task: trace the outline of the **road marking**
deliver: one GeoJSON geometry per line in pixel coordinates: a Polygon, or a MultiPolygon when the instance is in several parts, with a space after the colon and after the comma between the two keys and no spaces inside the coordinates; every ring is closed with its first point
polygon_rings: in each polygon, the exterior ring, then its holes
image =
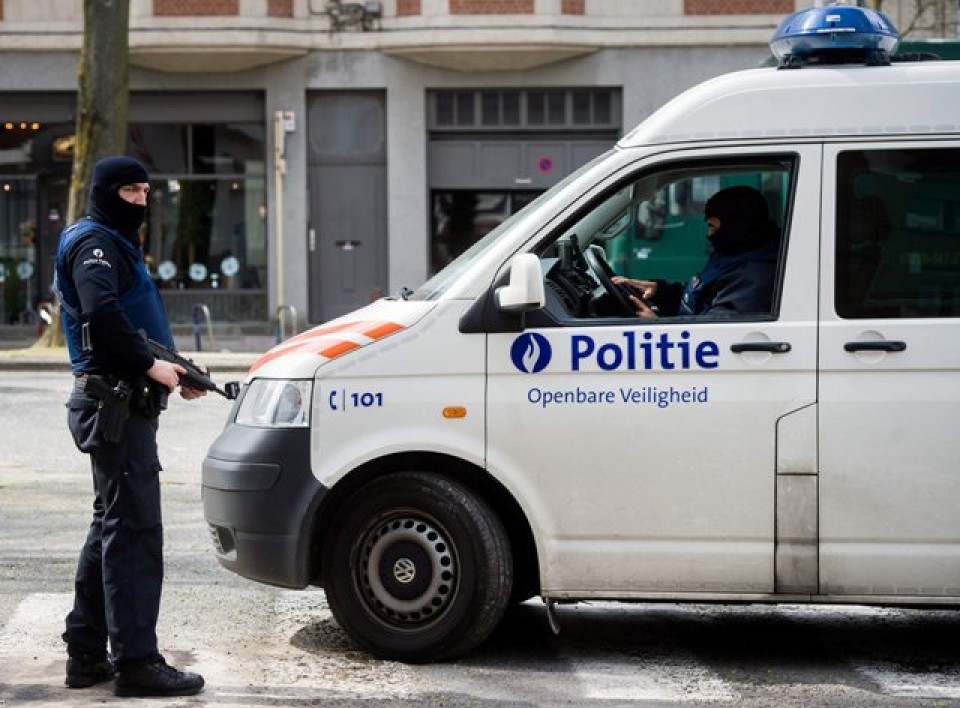
{"type": "Polygon", "coordinates": [[[622,656],[616,656],[611,660],[576,660],[571,662],[576,677],[580,695],[584,698],[625,701],[648,700],[679,701],[684,700],[713,701],[734,700],[739,694],[722,679],[691,657],[672,656],[669,664],[662,661],[627,664],[622,656]]]}
{"type": "MultiPolygon", "coordinates": [[[[693,657],[672,655],[667,661],[641,660],[603,651],[586,656],[560,655],[546,660],[546,669],[528,664],[519,668],[509,663],[471,663],[468,657],[460,666],[444,665],[414,666],[372,659],[355,648],[334,623],[321,592],[232,590],[229,604],[214,594],[203,600],[189,587],[166,588],[159,635],[175,648],[166,655],[171,664],[201,673],[207,681],[206,695],[229,701],[292,700],[319,694],[332,699],[405,699],[440,696],[451,691],[484,699],[568,701],[577,698],[599,700],[728,700],[739,694],[693,657]],[[163,624],[178,616],[177,630],[163,624]],[[183,622],[192,613],[199,621],[183,622]],[[246,628],[234,619],[243,615],[246,628]]],[[[30,684],[60,687],[66,650],[62,642],[63,618],[73,602],[71,593],[37,593],[23,599],[0,632],[0,674],[8,686],[30,684]]]]}
{"type": "Polygon", "coordinates": [[[889,662],[858,663],[855,669],[877,684],[884,695],[899,697],[939,699],[960,699],[960,674],[940,672],[932,675],[928,672],[907,670],[897,664],[889,662]]]}
{"type": "MultiPolygon", "coordinates": [[[[197,594],[195,586],[174,586],[165,590],[159,635],[169,648],[170,664],[202,673],[207,680],[206,696],[222,702],[307,700],[320,697],[345,700],[434,698],[452,693],[488,700],[568,703],[572,701],[738,701],[743,687],[723,679],[694,655],[674,648],[668,655],[631,656],[606,648],[570,648],[548,658],[532,658],[518,666],[516,654],[502,660],[489,654],[475,662],[468,658],[456,664],[413,666],[374,659],[357,650],[333,621],[322,592],[230,588],[229,599],[212,587],[209,593],[197,594]]],[[[54,705],[68,696],[75,702],[82,696],[61,692],[66,648],[61,639],[64,618],[72,603],[72,593],[35,593],[22,598],[0,631],[0,704],[20,687],[49,692],[54,705]]],[[[949,665],[934,673],[895,662],[875,661],[848,659],[852,670],[876,685],[877,694],[907,699],[960,700],[960,675],[949,665]]],[[[109,687],[84,694],[83,700],[100,701],[109,687]]]]}
{"type": "Polygon", "coordinates": [[[66,659],[65,646],[60,638],[64,628],[64,619],[72,604],[72,593],[36,593],[27,596],[19,604],[0,632],[0,658],[11,657],[28,653],[34,655],[55,651],[60,658],[66,659]]]}

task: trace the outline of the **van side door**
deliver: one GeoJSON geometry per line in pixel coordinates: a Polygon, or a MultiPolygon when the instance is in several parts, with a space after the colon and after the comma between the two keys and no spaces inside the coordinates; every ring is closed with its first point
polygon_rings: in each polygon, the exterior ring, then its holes
{"type": "MultiPolygon", "coordinates": [[[[553,596],[648,597],[682,593],[731,596],[775,591],[777,436],[783,421],[800,411],[811,413],[815,400],[815,321],[819,231],[820,145],[801,144],[684,150],[655,156],[611,175],[569,208],[530,248],[539,256],[548,281],[545,309],[528,315],[524,332],[490,333],[488,351],[487,468],[510,489],[526,512],[536,536],[543,593],[553,596]],[[659,278],[683,285],[707,273],[708,246],[704,204],[717,191],[736,185],[751,186],[765,196],[779,236],[773,251],[774,285],[763,310],[694,316],[671,314],[648,320],[618,309],[573,250],[593,251],[616,273],[638,279],[659,278]]],[[[814,427],[796,426],[799,454],[791,471],[815,472],[814,427]]]]}
{"type": "Polygon", "coordinates": [[[830,595],[958,597],[960,593],[960,440],[957,429],[960,412],[960,140],[869,143],[826,146],[825,155],[824,208],[819,348],[819,397],[821,592],[830,595]]]}

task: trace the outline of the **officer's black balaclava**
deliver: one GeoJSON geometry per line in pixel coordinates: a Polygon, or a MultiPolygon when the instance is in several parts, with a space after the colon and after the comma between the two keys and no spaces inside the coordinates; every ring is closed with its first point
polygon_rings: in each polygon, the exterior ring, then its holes
{"type": "Polygon", "coordinates": [[[720,221],[720,228],[707,238],[712,244],[714,252],[720,255],[733,255],[757,249],[776,239],[778,235],[778,228],[769,218],[768,205],[764,196],[756,189],[746,186],[736,186],[719,191],[708,200],[705,206],[705,217],[717,217],[720,221]]]}
{"type": "Polygon", "coordinates": [[[95,164],[93,175],[93,179],[89,197],[88,216],[101,223],[119,232],[135,243],[137,232],[145,217],[147,207],[127,202],[119,194],[120,186],[148,182],[149,178],[145,168],[139,161],[122,155],[103,159],[95,164]]]}

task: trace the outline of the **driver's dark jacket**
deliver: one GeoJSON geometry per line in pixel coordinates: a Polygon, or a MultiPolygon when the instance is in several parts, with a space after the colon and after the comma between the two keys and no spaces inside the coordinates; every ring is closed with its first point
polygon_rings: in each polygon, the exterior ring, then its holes
{"type": "Polygon", "coordinates": [[[687,283],[656,281],[658,285],[653,301],[659,311],[660,316],[706,315],[763,314],[771,312],[779,249],[778,243],[774,242],[755,250],[733,255],[713,254],[698,274],[687,283]]]}

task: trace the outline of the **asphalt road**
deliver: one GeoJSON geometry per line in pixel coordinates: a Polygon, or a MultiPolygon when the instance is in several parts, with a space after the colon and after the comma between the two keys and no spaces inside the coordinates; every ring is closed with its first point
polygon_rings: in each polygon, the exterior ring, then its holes
{"type": "MultiPolygon", "coordinates": [[[[960,614],[951,611],[791,606],[731,606],[586,603],[559,607],[561,635],[551,635],[542,606],[532,601],[512,611],[494,637],[473,655],[453,663],[417,667],[376,660],[356,649],[332,619],[321,591],[292,592],[255,584],[223,571],[213,558],[200,505],[199,467],[206,450],[223,422],[230,404],[216,396],[189,403],[176,398],[161,423],[167,573],[159,632],[162,650],[172,664],[203,673],[209,685],[199,697],[145,702],[165,706],[527,706],[960,706],[960,614]]],[[[0,370],[0,706],[81,706],[128,705],[131,700],[114,698],[108,685],[78,691],[63,688],[64,652],[59,636],[70,603],[75,560],[89,520],[91,500],[88,462],[73,448],[66,429],[64,402],[70,382],[67,373],[0,370]]]]}

